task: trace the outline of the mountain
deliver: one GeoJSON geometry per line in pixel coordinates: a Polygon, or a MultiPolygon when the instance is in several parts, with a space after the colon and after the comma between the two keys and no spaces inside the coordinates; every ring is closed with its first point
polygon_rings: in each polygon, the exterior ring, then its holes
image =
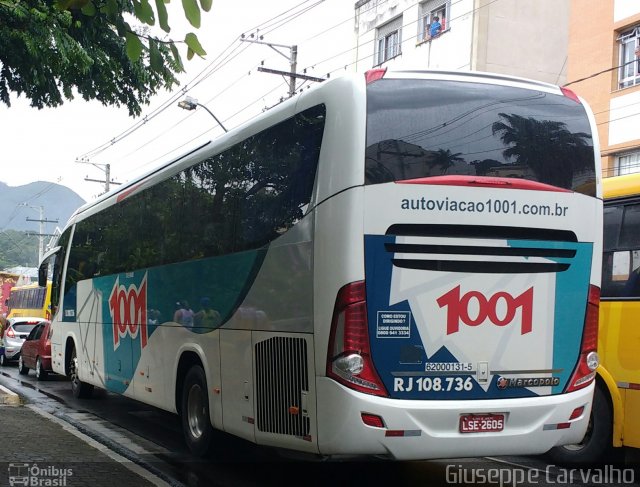
{"type": "Polygon", "coordinates": [[[45,223],[45,233],[52,234],[57,225],[61,230],[73,212],[86,202],[76,193],[67,187],[54,183],[39,181],[24,185],[13,187],[0,181],[0,230],[11,229],[39,233],[39,221],[27,221],[27,217],[31,220],[40,220],[40,207],[43,207],[43,219],[59,222],[45,223]]]}

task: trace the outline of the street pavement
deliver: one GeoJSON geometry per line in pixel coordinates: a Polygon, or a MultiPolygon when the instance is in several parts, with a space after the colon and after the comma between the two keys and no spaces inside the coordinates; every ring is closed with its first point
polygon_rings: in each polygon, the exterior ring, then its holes
{"type": "Polygon", "coordinates": [[[0,386],[0,475],[0,486],[13,485],[105,486],[116,487],[163,485],[174,487],[208,487],[212,486],[255,487],[378,485],[446,487],[453,485],[474,485],[514,487],[571,485],[588,487],[640,485],[639,459],[623,467],[616,465],[616,472],[624,474],[621,481],[607,466],[575,470],[548,464],[540,457],[515,457],[430,460],[421,462],[390,462],[368,459],[339,462],[311,461],[292,452],[277,452],[228,436],[218,437],[212,454],[201,460],[190,456],[183,442],[179,419],[174,415],[104,391],[96,390],[92,400],[77,401],[71,395],[69,384],[64,377],[52,376],[45,382],[19,375],[14,366],[0,371],[0,382],[21,393],[19,397],[0,386]],[[597,476],[605,471],[605,480],[597,476]]]}
{"type": "Polygon", "coordinates": [[[0,386],[0,440],[3,447],[0,462],[0,486],[37,485],[53,485],[65,487],[107,486],[112,487],[129,487],[164,486],[168,484],[138,465],[112,451],[79,431],[71,425],[35,407],[25,403],[20,397],[5,387],[0,386]]]}

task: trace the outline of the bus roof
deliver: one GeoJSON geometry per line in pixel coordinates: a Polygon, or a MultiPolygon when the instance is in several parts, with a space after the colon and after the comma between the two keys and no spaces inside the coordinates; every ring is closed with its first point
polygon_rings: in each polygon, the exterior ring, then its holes
{"type": "Polygon", "coordinates": [[[605,199],[620,198],[640,194],[640,173],[635,173],[626,175],[618,176],[607,178],[603,178],[603,195],[605,199]]]}
{"type": "MultiPolygon", "coordinates": [[[[86,203],[77,209],[69,219],[63,230],[73,221],[79,219],[125,198],[131,193],[136,191],[150,179],[161,174],[170,174],[178,163],[189,159],[193,155],[203,150],[219,150],[231,145],[256,131],[261,124],[257,124],[256,120],[267,120],[272,119],[274,123],[286,117],[289,112],[286,107],[295,106],[299,99],[310,95],[308,91],[286,100],[275,107],[259,115],[211,141],[206,142],[160,164],[156,167],[92,201],[86,203]]],[[[388,79],[444,79],[505,84],[544,91],[561,93],[560,88],[556,85],[519,77],[479,71],[451,70],[387,70],[384,77],[388,79]]],[[[329,80],[313,88],[318,89],[333,83],[342,82],[346,79],[365,83],[364,73],[350,73],[337,78],[329,80]]]]}
{"type": "MultiPolygon", "coordinates": [[[[36,282],[32,282],[34,283],[25,284],[17,286],[12,286],[11,291],[23,289],[26,289],[37,288],[42,287],[36,282]]],[[[51,286],[52,281],[48,279],[47,284],[47,286],[51,286]]]]}

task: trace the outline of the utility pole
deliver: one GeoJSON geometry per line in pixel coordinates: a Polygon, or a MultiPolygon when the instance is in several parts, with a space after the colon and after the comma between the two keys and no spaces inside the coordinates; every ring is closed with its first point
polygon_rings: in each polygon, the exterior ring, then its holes
{"type": "Polygon", "coordinates": [[[288,72],[265,68],[261,66],[257,68],[258,71],[273,74],[277,74],[289,77],[289,90],[288,94],[289,98],[295,95],[297,79],[304,79],[312,81],[321,82],[325,79],[297,73],[297,53],[298,55],[297,45],[288,46],[286,45],[272,43],[263,41],[263,37],[261,35],[256,41],[254,33],[250,35],[247,39],[243,33],[240,39],[240,41],[266,45],[288,60],[290,65],[290,71],[288,72]],[[286,54],[277,48],[289,49],[289,55],[286,54]]]}
{"type": "Polygon", "coordinates": [[[44,237],[51,235],[45,233],[45,223],[58,223],[58,220],[49,220],[44,217],[44,206],[33,206],[26,203],[21,203],[20,206],[24,206],[39,211],[39,219],[32,219],[27,216],[26,221],[35,222],[39,222],[39,232],[37,235],[39,239],[38,264],[41,261],[44,254],[44,237]]]}
{"type": "Polygon", "coordinates": [[[85,181],[94,182],[100,183],[105,185],[105,193],[109,192],[110,188],[110,185],[119,185],[123,183],[112,180],[110,174],[110,164],[92,163],[86,158],[81,159],[76,159],[75,163],[81,163],[90,164],[99,169],[105,173],[105,180],[90,179],[88,176],[84,178],[85,181]]]}
{"type": "Polygon", "coordinates": [[[290,48],[290,65],[291,69],[289,87],[289,97],[294,96],[296,89],[296,81],[297,59],[297,45],[292,45],[290,48]]]}

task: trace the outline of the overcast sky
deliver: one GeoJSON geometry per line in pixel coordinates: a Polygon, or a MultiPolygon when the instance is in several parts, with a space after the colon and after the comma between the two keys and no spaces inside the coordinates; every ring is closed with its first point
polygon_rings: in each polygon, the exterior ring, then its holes
{"type": "MultiPolygon", "coordinates": [[[[289,86],[281,76],[257,72],[256,67],[264,60],[264,66],[285,71],[290,68],[287,59],[267,46],[247,43],[233,44],[243,33],[250,34],[253,28],[283,13],[288,12],[263,28],[264,41],[285,45],[298,44],[298,72],[308,67],[307,74],[323,77],[330,71],[335,78],[354,60],[353,52],[342,54],[354,45],[353,28],[354,1],[347,0],[213,0],[213,10],[203,15],[202,27],[196,32],[207,53],[206,59],[186,60],[186,52],[181,50],[187,72],[180,77],[181,85],[172,92],[161,91],[139,118],[130,118],[126,108],[104,107],[98,102],[68,101],[60,108],[39,110],[31,107],[25,98],[13,97],[11,108],[0,103],[0,181],[15,186],[35,181],[51,181],[70,187],[86,200],[91,200],[103,191],[105,185],[84,181],[85,177],[103,180],[105,172],[89,164],[77,163],[76,159],[84,157],[94,164],[111,164],[112,179],[125,182],[220,134],[221,130],[210,115],[201,108],[190,112],[176,106],[184,88],[190,89],[187,94],[208,107],[230,129],[251,118],[286,95],[289,86]],[[142,126],[121,139],[120,135],[137,125],[142,126]],[[229,46],[237,48],[230,56],[229,46]],[[168,109],[157,110],[168,103],[168,109]],[[195,87],[191,80],[200,81],[195,87]]],[[[182,39],[187,28],[180,2],[175,0],[170,5],[171,38],[182,39]]]]}

